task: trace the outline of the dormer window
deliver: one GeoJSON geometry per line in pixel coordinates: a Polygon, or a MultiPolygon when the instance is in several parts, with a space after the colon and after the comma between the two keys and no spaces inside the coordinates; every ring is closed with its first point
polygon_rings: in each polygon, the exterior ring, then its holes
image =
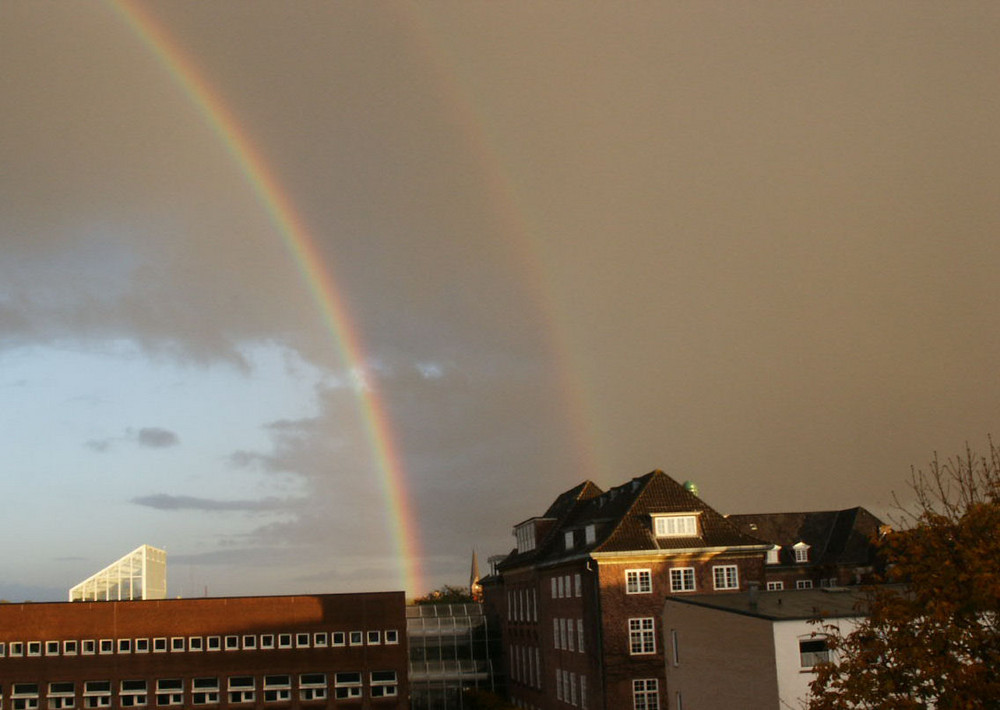
{"type": "Polygon", "coordinates": [[[575,532],[571,531],[566,532],[564,537],[565,541],[565,549],[569,550],[573,549],[574,545],[574,533],[575,532]]]}
{"type": "Polygon", "coordinates": [[[794,557],[796,563],[805,563],[809,562],[809,554],[810,546],[803,542],[798,542],[793,547],[794,557]]]}
{"type": "Polygon", "coordinates": [[[596,526],[593,524],[588,524],[585,529],[585,543],[589,545],[589,544],[593,544],[596,540],[596,526]]]}
{"type": "Polygon", "coordinates": [[[767,551],[766,558],[766,564],[772,565],[779,564],[779,554],[781,549],[781,545],[774,545],[767,551]]]}
{"type": "Polygon", "coordinates": [[[516,527],[514,532],[517,542],[517,553],[523,553],[535,549],[536,543],[534,521],[529,521],[516,527]]]}
{"type": "Polygon", "coordinates": [[[656,537],[694,537],[698,535],[697,515],[693,514],[687,514],[685,515],[664,515],[654,516],[654,529],[656,537]]]}

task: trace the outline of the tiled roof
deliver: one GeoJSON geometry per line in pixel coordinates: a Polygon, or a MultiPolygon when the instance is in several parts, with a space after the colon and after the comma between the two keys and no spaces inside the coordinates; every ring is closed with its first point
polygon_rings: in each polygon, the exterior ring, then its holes
{"type": "Polygon", "coordinates": [[[657,470],[604,492],[591,482],[587,481],[560,495],[542,516],[553,521],[543,540],[539,540],[535,550],[520,554],[513,552],[500,566],[508,568],[522,564],[550,561],[583,553],[650,551],[707,547],[762,546],[761,540],[744,532],[680,484],[661,471],[657,470]],[[699,518],[699,536],[658,538],[653,534],[653,515],[672,513],[696,513],[699,518]],[[565,535],[570,532],[574,533],[575,543],[572,549],[565,549],[565,535]],[[595,532],[594,542],[586,544],[585,529],[592,525],[595,532]]]}
{"type": "Polygon", "coordinates": [[[872,559],[872,541],[877,535],[882,522],[864,508],[856,507],[845,510],[762,514],[745,514],[731,515],[727,518],[746,533],[783,547],[781,562],[792,562],[788,548],[799,542],[803,542],[810,546],[810,562],[817,564],[869,564],[872,559]]]}

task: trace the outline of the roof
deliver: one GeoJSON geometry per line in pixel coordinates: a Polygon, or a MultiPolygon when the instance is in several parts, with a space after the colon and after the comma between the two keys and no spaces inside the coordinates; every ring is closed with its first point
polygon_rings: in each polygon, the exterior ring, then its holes
{"type": "MultiPolygon", "coordinates": [[[[861,506],[844,510],[759,514],[735,514],[727,517],[744,532],[787,549],[799,542],[804,542],[811,547],[810,562],[814,564],[864,565],[871,564],[874,557],[873,543],[883,522],[861,506]]],[[[794,563],[789,550],[783,550],[780,562],[794,563]]]]}
{"type": "Polygon", "coordinates": [[[499,567],[509,569],[523,564],[551,562],[584,554],[638,552],[665,552],[698,548],[725,548],[751,546],[762,550],[767,546],[755,537],[744,532],[679,483],[659,469],[603,492],[591,482],[587,481],[560,495],[542,517],[552,523],[537,542],[534,550],[523,553],[512,552],[499,567]],[[699,518],[699,536],[658,538],[653,533],[653,517],[659,514],[672,514],[695,513],[699,518]],[[592,525],[595,535],[593,543],[586,543],[584,530],[592,525]],[[573,533],[575,546],[567,551],[564,541],[567,533],[573,533]]]}
{"type": "MultiPolygon", "coordinates": [[[[709,608],[724,612],[756,617],[775,621],[854,617],[865,616],[863,609],[866,598],[864,590],[859,587],[834,587],[821,589],[782,591],[758,591],[756,605],[751,603],[751,593],[682,595],[672,595],[665,598],[668,603],[685,604],[709,608]]],[[[668,605],[666,614],[671,613],[668,605]]]]}

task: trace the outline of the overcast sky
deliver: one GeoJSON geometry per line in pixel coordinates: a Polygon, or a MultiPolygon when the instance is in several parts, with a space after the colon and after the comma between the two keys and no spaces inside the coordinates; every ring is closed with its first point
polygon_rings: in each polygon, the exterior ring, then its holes
{"type": "Polygon", "coordinates": [[[588,477],[604,488],[657,469],[698,483],[703,498],[723,513],[866,507],[882,515],[916,463],[984,441],[1000,422],[1000,5],[985,2],[725,2],[160,3],[139,6],[234,119],[309,233],[356,329],[364,360],[350,363],[256,190],[199,105],[119,7],[96,2],[46,3],[14,0],[0,4],[0,482],[4,511],[0,598],[61,600],[70,586],[144,542],[167,550],[171,596],[399,589],[405,582],[378,460],[363,426],[361,371],[373,379],[390,423],[417,526],[411,533],[426,587],[466,583],[472,547],[482,560],[512,547],[511,525],[543,511],[556,495],[588,477]]]}

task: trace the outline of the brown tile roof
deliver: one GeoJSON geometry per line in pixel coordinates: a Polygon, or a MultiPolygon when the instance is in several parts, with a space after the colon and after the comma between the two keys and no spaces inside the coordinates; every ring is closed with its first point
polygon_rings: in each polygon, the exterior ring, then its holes
{"type": "Polygon", "coordinates": [[[882,522],[864,508],[857,507],[844,510],[759,514],[736,514],[728,516],[729,520],[746,533],[754,535],[765,541],[783,546],[779,559],[783,563],[794,563],[790,547],[801,541],[810,546],[810,562],[814,564],[862,565],[871,563],[873,559],[872,542],[877,535],[882,522]]]}

